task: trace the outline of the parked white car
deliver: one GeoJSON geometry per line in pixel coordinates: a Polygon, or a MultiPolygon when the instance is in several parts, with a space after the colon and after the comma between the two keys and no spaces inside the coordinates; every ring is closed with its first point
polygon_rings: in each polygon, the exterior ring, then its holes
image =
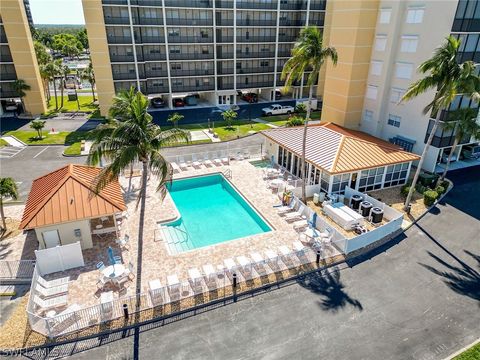
{"type": "Polygon", "coordinates": [[[294,112],[294,108],[291,106],[284,106],[277,104],[273,104],[266,108],[263,108],[262,111],[263,115],[268,116],[275,115],[290,114],[294,112]]]}

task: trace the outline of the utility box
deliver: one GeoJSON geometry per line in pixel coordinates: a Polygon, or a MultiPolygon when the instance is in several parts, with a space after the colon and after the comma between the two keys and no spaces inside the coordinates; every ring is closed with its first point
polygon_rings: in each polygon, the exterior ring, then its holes
{"type": "Polygon", "coordinates": [[[68,95],[68,100],[71,101],[76,101],[77,99],[77,94],[75,92],[71,91],[69,91],[67,95],[68,95]]]}

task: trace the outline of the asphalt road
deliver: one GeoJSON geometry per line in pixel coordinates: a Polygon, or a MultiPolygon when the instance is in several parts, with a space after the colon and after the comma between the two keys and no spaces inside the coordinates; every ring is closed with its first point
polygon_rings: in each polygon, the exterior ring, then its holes
{"type": "MultiPolygon", "coordinates": [[[[138,346],[140,359],[380,359],[417,359],[421,360],[442,359],[474,341],[480,333],[480,167],[449,173],[456,186],[441,204],[391,244],[379,250],[375,256],[358,263],[351,263],[349,268],[326,275],[309,277],[291,286],[253,297],[246,300],[140,333],[138,346]]],[[[92,347],[93,349],[72,355],[72,359],[129,359],[133,353],[133,336],[118,340],[119,336],[114,334],[100,342],[107,344],[96,348],[99,341],[95,340],[63,349],[69,351],[92,347]]]]}

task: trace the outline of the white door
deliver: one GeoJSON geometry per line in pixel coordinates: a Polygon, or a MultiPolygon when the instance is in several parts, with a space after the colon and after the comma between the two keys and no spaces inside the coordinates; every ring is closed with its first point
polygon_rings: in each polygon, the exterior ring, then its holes
{"type": "Polygon", "coordinates": [[[52,230],[50,231],[46,231],[42,233],[42,234],[46,248],[51,248],[60,245],[60,241],[59,237],[58,232],[57,230],[52,230]]]}

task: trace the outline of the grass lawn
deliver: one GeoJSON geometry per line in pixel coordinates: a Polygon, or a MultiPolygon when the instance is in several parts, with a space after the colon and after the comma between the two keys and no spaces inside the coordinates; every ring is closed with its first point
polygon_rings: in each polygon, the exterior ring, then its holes
{"type": "Polygon", "coordinates": [[[480,359],[480,343],[477,343],[477,344],[467,350],[454,358],[454,360],[476,360],[480,359]]]}
{"type": "MultiPolygon", "coordinates": [[[[211,123],[214,127],[214,131],[218,134],[220,140],[224,141],[234,139],[238,137],[236,136],[243,137],[248,135],[252,132],[256,132],[267,129],[271,129],[268,125],[254,122],[251,122],[247,120],[237,120],[232,122],[232,127],[228,128],[226,125],[226,122],[222,121],[211,123]]],[[[199,123],[197,124],[192,124],[180,125],[180,127],[185,129],[192,130],[208,130],[208,123],[199,123]]]]}
{"type": "Polygon", "coordinates": [[[9,144],[8,142],[3,139],[0,138],[0,148],[3,147],[8,146],[9,144]]]}
{"type": "MultiPolygon", "coordinates": [[[[48,110],[47,115],[57,112],[73,112],[78,111],[77,101],[69,101],[67,95],[63,96],[64,100],[64,106],[60,109],[61,102],[61,98],[62,97],[58,96],[58,103],[59,109],[55,111],[55,99],[53,95],[48,103],[48,110]]],[[[95,111],[98,107],[97,105],[93,104],[92,100],[92,96],[78,96],[79,101],[80,105],[80,111],[95,111]]]]}
{"type": "Polygon", "coordinates": [[[25,143],[30,145],[34,145],[38,144],[45,145],[59,144],[70,145],[80,141],[85,138],[87,132],[83,131],[65,132],[60,132],[56,134],[48,134],[48,131],[43,131],[43,139],[37,139],[37,131],[28,131],[16,130],[7,132],[3,135],[12,135],[25,143]]]}
{"type": "MultiPolygon", "coordinates": [[[[275,125],[279,126],[283,126],[288,120],[288,118],[292,115],[277,115],[275,116],[268,116],[260,117],[260,119],[267,121],[275,125]]],[[[319,120],[321,115],[321,111],[313,111],[311,114],[311,119],[314,120],[319,120]]]]}

